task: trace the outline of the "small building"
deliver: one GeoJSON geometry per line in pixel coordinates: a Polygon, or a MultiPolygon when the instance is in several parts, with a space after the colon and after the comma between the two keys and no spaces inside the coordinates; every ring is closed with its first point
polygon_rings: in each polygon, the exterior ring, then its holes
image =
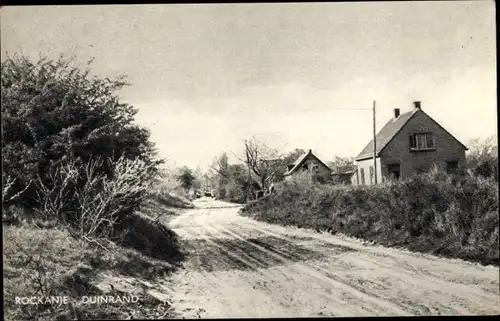
{"type": "Polygon", "coordinates": [[[353,184],[374,184],[375,169],[377,174],[377,182],[382,182],[388,179],[401,179],[416,174],[428,171],[435,165],[440,169],[453,172],[465,166],[465,152],[468,148],[459,141],[443,127],[422,110],[420,101],[416,101],[412,110],[400,115],[400,109],[394,109],[394,117],[388,121],[376,136],[376,168],[374,168],[374,161],[373,138],[356,158],[356,169],[351,180],[353,184]]]}
{"type": "Polygon", "coordinates": [[[305,172],[310,173],[312,177],[314,177],[321,181],[327,182],[331,180],[331,169],[322,161],[315,155],[313,154],[310,148],[309,151],[300,156],[293,164],[288,164],[287,171],[284,175],[286,180],[298,173],[305,172]]]}

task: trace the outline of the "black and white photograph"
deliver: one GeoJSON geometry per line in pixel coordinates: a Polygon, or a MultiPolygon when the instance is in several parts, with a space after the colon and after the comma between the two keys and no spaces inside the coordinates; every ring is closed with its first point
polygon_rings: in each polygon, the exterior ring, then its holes
{"type": "Polygon", "coordinates": [[[500,289],[496,29],[495,1],[402,1],[107,4],[0,6],[3,271],[4,321],[254,318],[464,316],[500,315],[500,289]]]}

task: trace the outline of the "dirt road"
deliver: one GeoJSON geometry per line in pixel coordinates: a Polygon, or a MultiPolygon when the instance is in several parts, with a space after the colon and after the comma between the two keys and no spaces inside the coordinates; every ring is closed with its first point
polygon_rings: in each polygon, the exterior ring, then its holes
{"type": "Polygon", "coordinates": [[[167,290],[172,297],[174,309],[183,316],[196,318],[233,317],[371,316],[394,315],[467,315],[500,314],[499,289],[499,268],[490,266],[486,267],[458,260],[448,260],[400,250],[367,245],[355,240],[312,231],[266,224],[238,215],[238,208],[230,204],[203,198],[196,202],[198,209],[190,210],[168,223],[187,244],[190,254],[184,269],[173,276],[167,290]]]}

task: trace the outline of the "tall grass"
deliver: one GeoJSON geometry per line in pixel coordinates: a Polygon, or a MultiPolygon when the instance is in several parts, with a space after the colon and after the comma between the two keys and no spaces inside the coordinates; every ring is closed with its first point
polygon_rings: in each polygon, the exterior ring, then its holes
{"type": "Polygon", "coordinates": [[[243,211],[257,219],[273,223],[338,232],[390,246],[404,246],[412,250],[477,261],[487,264],[499,264],[499,243],[498,185],[492,180],[471,176],[456,177],[434,170],[426,174],[413,177],[403,181],[389,182],[375,186],[343,186],[319,185],[302,176],[277,186],[275,194],[247,205],[243,211]]]}

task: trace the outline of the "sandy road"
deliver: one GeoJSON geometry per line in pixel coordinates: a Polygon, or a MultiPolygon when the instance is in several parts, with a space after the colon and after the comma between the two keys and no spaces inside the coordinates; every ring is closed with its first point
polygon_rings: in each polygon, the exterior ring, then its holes
{"type": "Polygon", "coordinates": [[[197,209],[189,210],[169,223],[185,243],[190,254],[183,270],[173,276],[167,290],[172,297],[175,310],[183,316],[201,318],[342,316],[423,315],[475,315],[500,313],[499,290],[499,268],[490,266],[486,267],[458,260],[449,260],[400,250],[367,245],[355,240],[312,231],[266,224],[238,215],[238,208],[231,204],[204,198],[196,201],[197,209]]]}

